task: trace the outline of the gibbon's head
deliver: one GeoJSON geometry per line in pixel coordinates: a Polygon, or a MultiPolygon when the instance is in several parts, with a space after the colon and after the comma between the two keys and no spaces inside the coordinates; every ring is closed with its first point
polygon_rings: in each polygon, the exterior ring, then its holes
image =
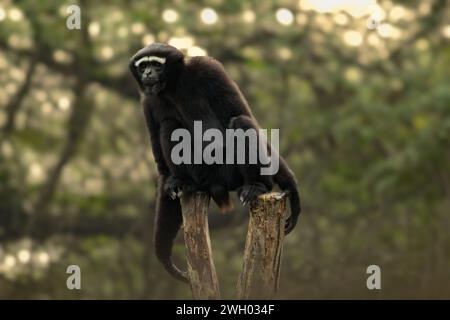
{"type": "Polygon", "coordinates": [[[163,90],[169,84],[174,82],[180,73],[184,64],[184,54],[176,48],[167,44],[159,43],[154,43],[141,49],[131,58],[129,65],[130,70],[138,83],[141,90],[146,93],[157,93],[163,90]]]}

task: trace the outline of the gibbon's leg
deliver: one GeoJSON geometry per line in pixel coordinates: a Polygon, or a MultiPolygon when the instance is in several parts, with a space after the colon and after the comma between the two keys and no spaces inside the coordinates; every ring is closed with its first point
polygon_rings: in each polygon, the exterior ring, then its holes
{"type": "MultiPolygon", "coordinates": [[[[285,233],[287,234],[291,232],[297,223],[299,215],[301,211],[301,204],[296,180],[293,173],[285,161],[276,151],[272,149],[267,141],[267,146],[269,153],[272,157],[278,157],[279,163],[279,171],[273,176],[261,175],[260,171],[261,167],[261,162],[254,165],[249,164],[245,165],[240,165],[241,173],[244,177],[245,184],[238,192],[239,197],[243,201],[244,205],[259,195],[271,190],[273,186],[273,182],[277,183],[282,190],[289,193],[290,204],[291,208],[291,214],[286,220],[285,233]]],[[[231,119],[229,128],[236,129],[240,128],[244,130],[251,128],[255,129],[259,135],[258,127],[254,121],[248,116],[239,116],[231,119]]],[[[245,156],[248,162],[248,149],[245,156]]]]}
{"type": "MultiPolygon", "coordinates": [[[[245,157],[245,164],[236,164],[241,175],[242,175],[244,184],[237,190],[239,197],[243,203],[245,205],[258,196],[268,192],[273,188],[273,180],[271,176],[265,175],[261,175],[260,171],[261,165],[259,157],[257,157],[257,163],[253,164],[249,164],[250,147],[255,147],[250,145],[249,141],[246,142],[245,157]]],[[[258,127],[250,117],[243,115],[230,119],[229,129],[241,129],[245,131],[249,129],[255,129],[258,139],[259,137],[258,127]]],[[[256,156],[259,152],[259,143],[256,146],[256,156]]],[[[235,148],[235,154],[236,156],[238,151],[235,148]]]]}

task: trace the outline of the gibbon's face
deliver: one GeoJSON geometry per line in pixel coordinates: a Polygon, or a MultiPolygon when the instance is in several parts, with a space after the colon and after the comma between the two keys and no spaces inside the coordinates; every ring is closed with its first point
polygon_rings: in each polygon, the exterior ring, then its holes
{"type": "Polygon", "coordinates": [[[141,49],[131,58],[129,66],[132,73],[139,85],[141,90],[146,94],[156,94],[163,90],[169,82],[174,82],[181,71],[184,64],[184,57],[183,53],[174,47],[163,43],[154,43],[141,49]]]}
{"type": "Polygon", "coordinates": [[[150,56],[144,56],[140,58],[134,62],[134,66],[139,79],[141,83],[144,88],[151,88],[158,84],[162,84],[164,78],[166,58],[157,56],[150,56]]]}

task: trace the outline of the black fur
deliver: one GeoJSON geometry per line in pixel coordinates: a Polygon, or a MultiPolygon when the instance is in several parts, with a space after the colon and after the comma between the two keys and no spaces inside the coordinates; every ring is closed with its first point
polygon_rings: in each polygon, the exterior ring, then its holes
{"type": "MultiPolygon", "coordinates": [[[[155,253],[169,273],[179,280],[187,281],[186,275],[174,266],[171,260],[172,245],[182,221],[179,197],[179,191],[186,193],[198,191],[207,191],[223,211],[231,208],[229,192],[236,191],[245,205],[259,195],[271,191],[275,182],[283,190],[289,192],[291,208],[291,214],[286,221],[286,235],[295,227],[301,209],[297,186],[294,175],[283,159],[279,156],[279,172],[273,176],[260,175],[260,164],[230,165],[185,164],[177,165],[173,164],[170,157],[172,148],[177,142],[170,141],[171,134],[174,129],[184,128],[193,133],[193,121],[200,120],[203,124],[203,130],[211,128],[219,129],[224,135],[227,128],[237,129],[260,128],[238,86],[229,77],[220,63],[212,58],[206,57],[195,57],[186,62],[183,55],[177,48],[164,44],[156,43],[139,50],[130,60],[130,69],[137,81],[142,93],[142,103],[150,135],[153,153],[160,177],[157,199],[157,207],[155,229],[155,253]],[[156,56],[166,58],[163,70],[154,73],[151,66],[144,66],[156,82],[146,86],[143,73],[135,67],[134,62],[145,56],[156,56]]],[[[273,152],[268,144],[269,152],[273,152]]]]}

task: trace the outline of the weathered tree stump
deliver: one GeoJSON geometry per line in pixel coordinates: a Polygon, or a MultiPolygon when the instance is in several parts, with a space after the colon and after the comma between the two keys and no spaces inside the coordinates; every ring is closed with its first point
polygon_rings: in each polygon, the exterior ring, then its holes
{"type": "Polygon", "coordinates": [[[184,237],[187,251],[187,261],[190,284],[194,299],[220,299],[219,285],[213,260],[209,233],[208,220],[208,209],[210,200],[209,196],[204,193],[195,193],[195,194],[183,196],[181,200],[183,220],[184,237]]]}
{"type": "Polygon", "coordinates": [[[278,288],[280,271],[281,259],[284,236],[285,217],[287,196],[283,193],[270,193],[259,196],[250,206],[250,217],[244,255],[243,269],[239,277],[237,289],[239,299],[268,299],[272,298],[278,288]]]}

